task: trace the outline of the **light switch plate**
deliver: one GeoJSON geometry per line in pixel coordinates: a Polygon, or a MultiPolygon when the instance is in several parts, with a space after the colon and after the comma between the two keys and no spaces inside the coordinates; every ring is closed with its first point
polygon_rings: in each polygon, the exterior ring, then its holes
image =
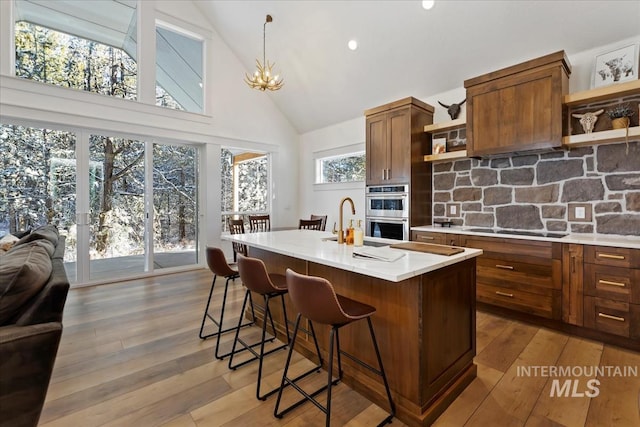
{"type": "Polygon", "coordinates": [[[588,203],[568,203],[568,217],[569,221],[576,222],[592,222],[592,205],[588,203]]]}
{"type": "Polygon", "coordinates": [[[460,209],[460,204],[458,203],[449,203],[447,204],[446,205],[446,216],[449,217],[459,217],[461,216],[460,209]]]}

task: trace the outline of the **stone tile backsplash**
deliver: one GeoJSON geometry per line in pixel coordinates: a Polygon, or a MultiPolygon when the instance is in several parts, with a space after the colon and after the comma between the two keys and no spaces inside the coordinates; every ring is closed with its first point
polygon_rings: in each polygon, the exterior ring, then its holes
{"type": "Polygon", "coordinates": [[[489,227],[498,229],[531,230],[557,232],[611,234],[640,236],[640,140],[622,143],[584,147],[538,154],[528,154],[486,159],[469,159],[433,164],[433,219],[450,219],[454,224],[475,227],[489,227]],[[447,204],[460,204],[460,212],[447,217],[447,204]],[[576,215],[576,209],[585,209],[585,215],[576,215]]]}

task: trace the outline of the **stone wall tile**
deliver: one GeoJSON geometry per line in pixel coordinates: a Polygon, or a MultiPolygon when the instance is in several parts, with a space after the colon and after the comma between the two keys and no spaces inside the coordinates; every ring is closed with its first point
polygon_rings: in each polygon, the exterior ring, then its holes
{"type": "Polygon", "coordinates": [[[628,211],[639,212],[640,212],[640,192],[633,192],[625,195],[626,208],[628,211]]]}
{"type": "Polygon", "coordinates": [[[561,219],[565,218],[566,212],[566,206],[556,205],[546,205],[542,207],[542,217],[545,218],[561,219]]]}
{"type": "Polygon", "coordinates": [[[529,185],[533,184],[534,180],[534,168],[517,168],[515,169],[506,169],[500,171],[500,181],[502,185],[529,185]]]}
{"type": "Polygon", "coordinates": [[[458,176],[456,180],[456,187],[465,186],[470,186],[473,184],[469,175],[465,175],[467,176],[458,176]]]}
{"type": "Polygon", "coordinates": [[[451,193],[449,192],[434,192],[433,195],[433,202],[447,202],[451,201],[451,193]]]}
{"type": "Polygon", "coordinates": [[[565,221],[550,220],[546,222],[546,227],[548,231],[566,231],[567,229],[567,222],[565,221]]]}
{"type": "Polygon", "coordinates": [[[542,161],[537,164],[536,169],[537,184],[543,184],[562,181],[572,178],[583,176],[583,159],[570,159],[572,160],[560,161],[542,161]]]}
{"type": "Polygon", "coordinates": [[[455,185],[456,173],[441,173],[439,174],[434,174],[433,181],[433,187],[435,191],[441,190],[452,190],[455,185]]]}
{"type": "Polygon", "coordinates": [[[593,233],[593,225],[591,224],[582,224],[584,223],[577,224],[573,223],[575,224],[571,224],[571,233],[593,233]]]}
{"type": "Polygon", "coordinates": [[[468,187],[463,187],[461,188],[456,188],[453,192],[453,201],[462,201],[460,202],[469,201],[476,201],[481,200],[482,196],[482,191],[480,188],[468,187]]]}
{"type": "Polygon", "coordinates": [[[538,160],[538,155],[534,154],[530,155],[526,155],[514,156],[512,160],[513,167],[525,166],[530,165],[534,165],[538,160]]]}
{"type": "Polygon", "coordinates": [[[551,184],[551,185],[531,187],[521,187],[515,188],[515,201],[518,203],[554,203],[558,201],[559,193],[559,184],[551,184]]]}
{"type": "Polygon", "coordinates": [[[466,213],[464,218],[464,222],[466,226],[477,227],[493,227],[494,223],[494,215],[487,213],[466,213]]]}
{"type": "Polygon", "coordinates": [[[567,154],[569,158],[576,157],[585,157],[589,155],[593,154],[594,151],[592,146],[587,146],[585,147],[578,147],[569,149],[567,154]]]}
{"type": "Polygon", "coordinates": [[[640,236],[640,215],[634,214],[608,214],[606,215],[596,216],[596,232],[602,234],[621,234],[621,230],[624,230],[626,235],[640,236]]]}
{"type": "Polygon", "coordinates": [[[609,175],[605,176],[605,180],[607,187],[610,191],[619,191],[640,190],[640,174],[617,174],[615,175],[609,175]]]}
{"type": "Polygon", "coordinates": [[[551,151],[553,152],[544,153],[540,155],[540,158],[545,160],[548,159],[560,159],[565,157],[565,152],[563,151],[551,151]]]}
{"type": "Polygon", "coordinates": [[[509,158],[494,158],[496,159],[491,159],[491,168],[500,169],[504,168],[508,168],[512,165],[509,158]]]}
{"type": "Polygon", "coordinates": [[[444,216],[446,211],[445,206],[445,204],[441,203],[434,203],[433,206],[433,215],[436,216],[444,216]]]}
{"type": "Polygon", "coordinates": [[[466,203],[462,203],[461,206],[461,210],[464,211],[471,211],[478,212],[482,211],[482,203],[468,202],[466,203]]]}
{"type": "Polygon", "coordinates": [[[454,171],[467,171],[471,169],[471,161],[469,160],[459,160],[454,163],[454,171]]]}
{"type": "Polygon", "coordinates": [[[447,172],[451,171],[453,163],[454,162],[444,162],[442,163],[434,163],[433,166],[433,171],[434,173],[447,172]]]}
{"type": "Polygon", "coordinates": [[[491,169],[479,168],[471,171],[471,179],[474,185],[479,186],[492,186],[498,184],[498,178],[497,171],[491,169]]]}
{"type": "Polygon", "coordinates": [[[562,191],[562,202],[582,202],[603,200],[604,196],[604,187],[600,179],[573,179],[575,180],[570,180],[564,183],[562,191]]]}
{"type": "Polygon", "coordinates": [[[628,149],[626,144],[615,144],[598,146],[596,155],[597,161],[597,171],[604,173],[615,173],[636,171],[640,170],[640,141],[629,142],[628,149]]]}
{"type": "Polygon", "coordinates": [[[508,204],[512,202],[512,187],[489,187],[484,189],[484,194],[483,201],[485,205],[499,205],[508,204]]]}
{"type": "Polygon", "coordinates": [[[528,230],[539,230],[544,228],[540,218],[540,210],[537,206],[529,205],[510,205],[512,206],[496,207],[496,223],[498,227],[502,228],[528,230]]]}
{"type": "Polygon", "coordinates": [[[620,203],[616,202],[602,202],[595,204],[594,211],[597,215],[599,213],[622,212],[622,207],[620,203]]]}

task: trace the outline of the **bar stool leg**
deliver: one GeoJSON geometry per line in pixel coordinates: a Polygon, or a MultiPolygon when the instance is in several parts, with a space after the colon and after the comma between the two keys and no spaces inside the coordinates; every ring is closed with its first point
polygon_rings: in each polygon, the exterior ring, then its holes
{"type": "Polygon", "coordinates": [[[219,332],[215,332],[207,335],[203,335],[204,326],[207,318],[208,317],[215,322],[215,320],[209,313],[209,309],[214,289],[214,287],[217,277],[215,274],[211,285],[209,294],[201,325],[199,333],[199,339],[205,339],[215,335],[219,332]]]}
{"type": "MultiPolygon", "coordinates": [[[[326,415],[326,427],[330,427],[331,406],[332,387],[333,383],[332,379],[333,369],[334,341],[337,330],[335,327],[332,327],[330,333],[329,353],[328,360],[328,369],[327,392],[327,398],[326,409],[323,409],[326,415]]],[[[338,346],[338,359],[340,352],[338,346]]]]}
{"type": "Polygon", "coordinates": [[[381,426],[391,422],[395,415],[395,405],[392,398],[389,386],[383,365],[372,323],[371,318],[367,317],[368,324],[370,333],[375,351],[378,363],[380,370],[380,374],[383,380],[388,400],[390,407],[390,415],[381,422],[378,426],[381,426]]]}

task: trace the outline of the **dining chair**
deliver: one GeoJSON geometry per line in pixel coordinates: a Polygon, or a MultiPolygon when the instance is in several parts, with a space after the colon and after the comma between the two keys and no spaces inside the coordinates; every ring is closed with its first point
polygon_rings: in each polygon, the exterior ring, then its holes
{"type": "Polygon", "coordinates": [[[321,227],[320,229],[321,231],[325,231],[326,229],[327,215],[317,215],[311,214],[310,219],[313,220],[321,219],[322,221],[321,227]]]}
{"type": "Polygon", "coordinates": [[[270,215],[249,215],[249,220],[250,232],[262,232],[271,230],[270,221],[270,215]]]}
{"type": "Polygon", "coordinates": [[[300,219],[299,222],[299,229],[313,230],[317,230],[321,231],[322,229],[322,219],[314,219],[308,220],[304,219],[300,219]]]}
{"type": "MultiPolygon", "coordinates": [[[[228,227],[231,234],[244,234],[245,232],[243,219],[236,219],[228,218],[228,227]]],[[[236,242],[232,242],[232,245],[234,253],[234,262],[238,261],[237,260],[237,254],[239,253],[243,255],[248,256],[248,250],[246,245],[236,242]]]]}

